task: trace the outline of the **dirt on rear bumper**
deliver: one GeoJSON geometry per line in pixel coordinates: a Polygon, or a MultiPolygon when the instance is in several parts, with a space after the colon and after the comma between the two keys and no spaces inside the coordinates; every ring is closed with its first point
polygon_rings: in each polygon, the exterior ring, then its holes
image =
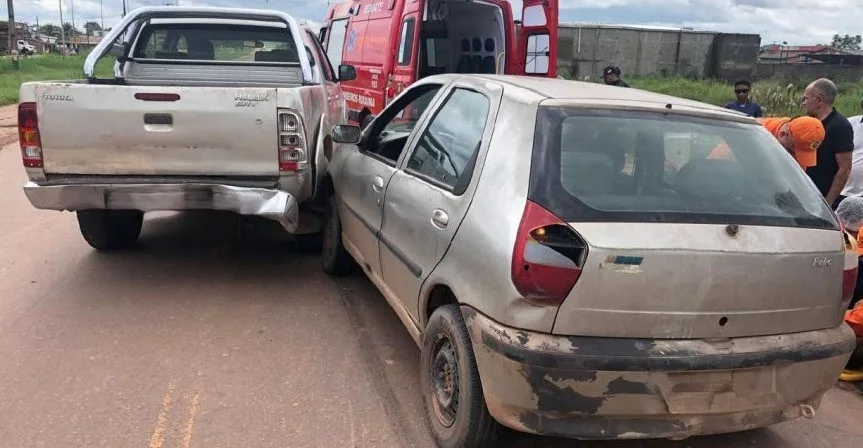
{"type": "Polygon", "coordinates": [[[853,332],[845,325],[832,329],[785,335],[731,339],[722,341],[625,339],[557,336],[513,329],[500,325],[469,307],[461,307],[472,339],[487,405],[493,417],[505,426],[525,432],[585,439],[603,439],[686,438],[691,436],[742,431],[766,426],[803,416],[811,416],[819,406],[823,394],[833,386],[855,345],[853,332]]]}

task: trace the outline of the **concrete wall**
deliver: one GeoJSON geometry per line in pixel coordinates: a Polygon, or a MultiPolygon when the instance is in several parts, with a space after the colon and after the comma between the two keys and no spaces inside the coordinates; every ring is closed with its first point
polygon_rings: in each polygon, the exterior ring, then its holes
{"type": "Polygon", "coordinates": [[[791,82],[808,82],[820,78],[825,77],[837,82],[857,82],[863,80],[863,66],[844,66],[820,64],[765,64],[761,63],[757,65],[757,79],[772,79],[785,80],[791,82]]]}
{"type": "Polygon", "coordinates": [[[706,77],[732,78],[743,73],[754,76],[760,42],[760,37],[756,35],[726,35],[709,32],[703,32],[651,29],[628,27],[610,27],[599,25],[570,25],[562,24],[560,28],[558,54],[558,70],[561,75],[580,78],[588,77],[595,78],[601,76],[601,70],[608,65],[616,65],[621,68],[624,76],[679,75],[701,78],[706,77]]]}
{"type": "Polygon", "coordinates": [[[733,82],[738,79],[745,78],[751,79],[756,75],[760,46],[760,36],[748,34],[717,34],[714,41],[712,78],[723,79],[733,82]]]}

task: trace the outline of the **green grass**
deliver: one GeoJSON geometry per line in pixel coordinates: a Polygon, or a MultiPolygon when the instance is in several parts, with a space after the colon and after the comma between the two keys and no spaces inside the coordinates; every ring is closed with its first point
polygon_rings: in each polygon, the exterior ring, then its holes
{"type": "MultiPolygon", "coordinates": [[[[721,106],[734,99],[733,87],[723,82],[710,80],[694,80],[686,78],[669,78],[652,77],[646,78],[626,79],[633,87],[641,89],[721,106]]],[[[775,81],[761,81],[753,84],[753,99],[761,105],[767,115],[772,116],[793,116],[803,114],[801,99],[805,85],[798,85],[775,81]]],[[[861,114],[860,102],[863,91],[863,83],[841,83],[837,86],[839,90],[839,96],[836,103],[836,108],[847,117],[861,114]]]]}
{"type": "MultiPolygon", "coordinates": [[[[13,70],[11,58],[0,58],[0,105],[12,104],[18,102],[18,91],[21,83],[28,81],[60,79],[79,79],[83,77],[82,71],[85,55],[62,57],[58,55],[44,55],[20,59],[21,70],[13,70]]],[[[708,80],[696,80],[680,77],[667,78],[655,77],[627,79],[633,87],[654,92],[667,94],[721,106],[734,98],[733,87],[723,82],[708,80]]],[[[765,110],[768,115],[777,116],[792,116],[802,114],[800,99],[805,85],[790,85],[786,83],[774,81],[757,82],[753,87],[753,97],[765,110]]],[[[863,82],[858,83],[842,83],[838,85],[840,94],[835,107],[846,116],[860,115],[860,100],[863,93],[863,82]]],[[[103,58],[97,68],[97,76],[102,77],[110,77],[114,58],[103,58]]],[[[230,55],[238,58],[246,56],[244,52],[230,55]]]]}
{"type": "MultiPolygon", "coordinates": [[[[83,66],[86,55],[63,56],[50,54],[23,58],[19,60],[20,69],[16,70],[13,66],[13,60],[9,58],[0,58],[0,106],[17,103],[20,86],[23,82],[45,80],[71,80],[83,78],[83,66]]],[[[101,60],[97,67],[97,75],[101,77],[110,77],[112,72],[113,58],[107,57],[101,60]]]]}

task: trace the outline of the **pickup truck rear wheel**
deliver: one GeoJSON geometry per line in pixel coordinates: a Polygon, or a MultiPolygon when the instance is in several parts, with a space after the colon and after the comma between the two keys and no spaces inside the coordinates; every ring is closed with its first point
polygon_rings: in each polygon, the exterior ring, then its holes
{"type": "Polygon", "coordinates": [[[141,231],[143,220],[143,212],[135,210],[86,210],[77,212],[77,217],[81,233],[85,240],[95,249],[102,251],[125,249],[134,246],[137,242],[141,231]]]}
{"type": "Polygon", "coordinates": [[[434,311],[424,334],[421,357],[421,387],[430,429],[433,437],[441,448],[454,448],[461,447],[482,448],[495,446],[499,425],[490,415],[486,405],[470,337],[458,305],[444,305],[434,311]]]}
{"type": "Polygon", "coordinates": [[[324,272],[331,275],[338,276],[343,276],[349,274],[354,262],[344,246],[342,239],[342,229],[336,201],[334,196],[330,196],[325,207],[322,248],[322,264],[324,272]]]}

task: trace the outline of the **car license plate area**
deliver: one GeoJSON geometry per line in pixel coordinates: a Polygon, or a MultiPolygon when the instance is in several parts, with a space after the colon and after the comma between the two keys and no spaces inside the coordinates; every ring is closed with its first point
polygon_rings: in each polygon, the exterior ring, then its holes
{"type": "Polygon", "coordinates": [[[730,371],[704,371],[672,373],[668,374],[668,384],[660,389],[671,414],[706,414],[729,413],[781,406],[783,400],[776,390],[776,367],[771,366],[759,368],[730,371]]]}

